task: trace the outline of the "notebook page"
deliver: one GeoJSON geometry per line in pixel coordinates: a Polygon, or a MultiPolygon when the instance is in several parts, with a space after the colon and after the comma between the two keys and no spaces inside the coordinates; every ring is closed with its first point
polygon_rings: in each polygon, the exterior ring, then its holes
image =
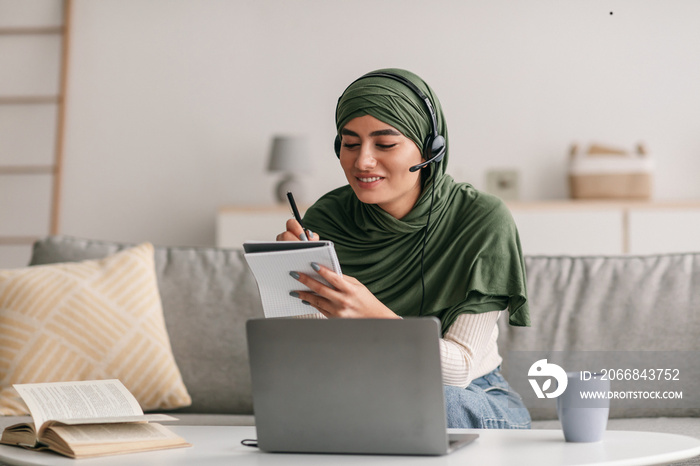
{"type": "Polygon", "coordinates": [[[290,270],[306,274],[323,283],[329,285],[320,275],[311,268],[311,261],[329,268],[339,274],[342,273],[332,243],[328,243],[321,248],[266,252],[246,253],[244,256],[255,277],[261,297],[264,313],[266,318],[281,317],[289,317],[310,314],[319,314],[317,310],[310,306],[303,304],[299,298],[294,298],[289,295],[291,291],[308,289],[301,283],[290,276],[290,270]]]}

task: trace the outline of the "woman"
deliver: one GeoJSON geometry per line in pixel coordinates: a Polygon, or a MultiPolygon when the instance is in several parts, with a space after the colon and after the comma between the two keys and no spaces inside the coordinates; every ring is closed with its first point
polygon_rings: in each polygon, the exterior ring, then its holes
{"type": "MultiPolygon", "coordinates": [[[[349,184],[325,194],[305,213],[304,226],[313,231],[312,239],[333,240],[343,272],[342,276],[314,263],[314,269],[333,286],[329,287],[304,274],[292,273],[307,289],[292,294],[327,317],[354,318],[399,318],[411,316],[435,316],[441,321],[442,335],[440,345],[449,427],[480,428],[530,428],[530,416],[519,397],[499,373],[502,360],[497,350],[497,318],[506,313],[511,325],[529,325],[524,266],[517,230],[508,210],[498,198],[482,193],[465,183],[456,183],[445,171],[448,160],[447,128],[441,107],[431,88],[415,74],[395,68],[372,72],[353,82],[339,98],[336,110],[336,152],[349,184]]],[[[277,240],[299,240],[305,234],[298,222],[291,218],[277,240]]]]}

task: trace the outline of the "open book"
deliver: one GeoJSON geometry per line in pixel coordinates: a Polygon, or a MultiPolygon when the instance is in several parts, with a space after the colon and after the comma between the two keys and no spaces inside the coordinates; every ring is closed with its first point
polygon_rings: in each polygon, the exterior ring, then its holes
{"type": "Polygon", "coordinates": [[[247,242],[243,244],[246,260],[255,277],[261,297],[265,317],[288,317],[312,314],[320,314],[316,309],[302,303],[300,299],[289,296],[290,291],[306,289],[304,285],[290,276],[291,271],[301,272],[323,283],[329,285],[317,272],[312,269],[311,263],[315,262],[342,274],[333,243],[329,241],[278,241],[276,242],[247,242]]]}
{"type": "Polygon", "coordinates": [[[191,446],[183,439],[161,425],[148,421],[168,421],[177,419],[163,414],[145,415],[134,397],[119,380],[97,380],[91,381],[21,384],[13,385],[27,405],[34,422],[11,425],[3,431],[0,443],[38,450],[48,449],[69,457],[78,458],[191,446]]]}

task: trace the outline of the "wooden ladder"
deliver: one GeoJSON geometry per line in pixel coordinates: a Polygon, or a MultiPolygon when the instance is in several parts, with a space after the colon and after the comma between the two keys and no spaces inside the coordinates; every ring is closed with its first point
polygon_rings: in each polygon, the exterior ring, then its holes
{"type": "MultiPolygon", "coordinates": [[[[49,231],[44,233],[58,234],[60,230],[61,196],[63,167],[67,80],[68,68],[68,57],[70,37],[71,0],[63,0],[62,9],[62,25],[52,26],[33,27],[29,26],[13,27],[0,27],[0,41],[3,37],[14,36],[55,35],[61,36],[61,44],[58,91],[58,95],[4,95],[0,88],[0,106],[35,105],[56,105],[56,130],[53,147],[53,163],[48,165],[0,164],[0,184],[4,176],[25,175],[51,175],[49,231]]],[[[30,245],[37,239],[41,233],[37,232],[37,236],[0,236],[0,245],[30,245]]],[[[3,208],[4,200],[0,200],[0,212],[3,208]]],[[[31,215],[32,211],[26,214],[31,215]]]]}

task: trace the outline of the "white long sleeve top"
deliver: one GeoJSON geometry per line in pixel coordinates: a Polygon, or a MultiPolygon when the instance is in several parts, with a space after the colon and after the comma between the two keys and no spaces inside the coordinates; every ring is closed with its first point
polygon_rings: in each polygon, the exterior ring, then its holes
{"type": "Polygon", "coordinates": [[[498,330],[497,321],[503,311],[494,311],[477,314],[460,314],[440,341],[441,360],[444,384],[458,386],[463,388],[468,386],[471,381],[491,372],[501,364],[502,360],[497,347],[498,330]]]}

